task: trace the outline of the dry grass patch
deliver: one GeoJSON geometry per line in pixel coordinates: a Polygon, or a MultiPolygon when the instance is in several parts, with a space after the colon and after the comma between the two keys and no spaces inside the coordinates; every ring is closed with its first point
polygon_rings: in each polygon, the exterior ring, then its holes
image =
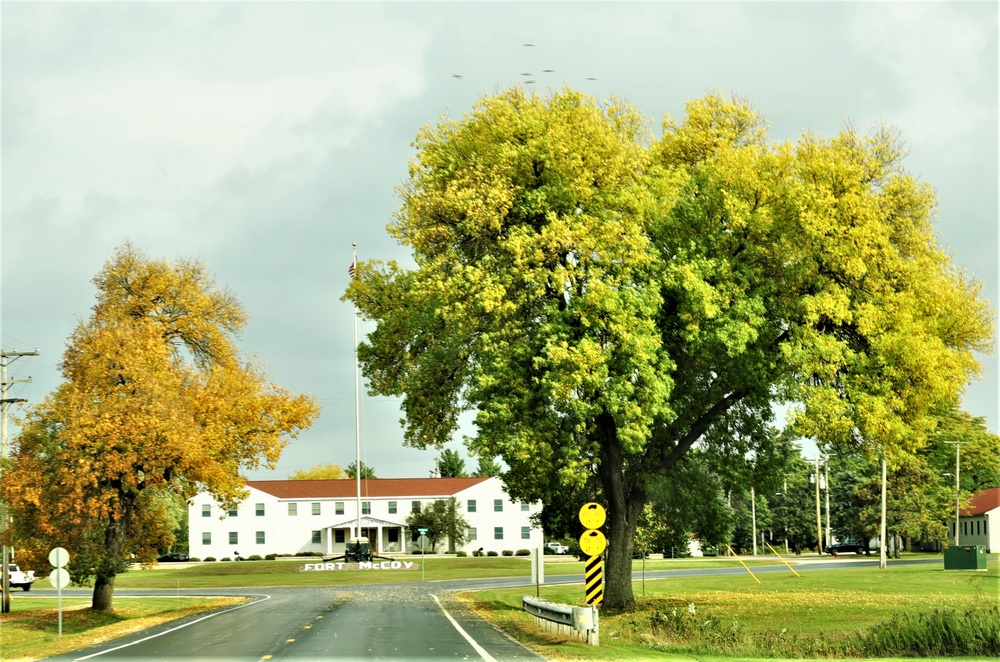
{"type": "Polygon", "coordinates": [[[116,597],[117,608],[112,614],[91,611],[89,599],[64,599],[62,608],[63,636],[58,635],[59,610],[55,599],[30,598],[13,601],[11,613],[0,615],[0,659],[14,662],[37,660],[102,643],[190,615],[245,603],[245,598],[146,598],[136,599],[116,597]]]}

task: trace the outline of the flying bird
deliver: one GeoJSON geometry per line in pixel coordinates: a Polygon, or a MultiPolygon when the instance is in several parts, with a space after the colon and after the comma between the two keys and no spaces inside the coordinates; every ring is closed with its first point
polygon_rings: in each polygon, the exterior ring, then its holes
{"type": "Polygon", "coordinates": [[[528,47],[533,47],[536,45],[532,43],[524,43],[523,46],[528,47]]]}
{"type": "Polygon", "coordinates": [[[461,79],[462,77],[462,75],[458,74],[452,74],[452,77],[457,79],[461,79]]]}
{"type": "Polygon", "coordinates": [[[551,73],[555,71],[551,69],[550,69],[543,69],[542,71],[545,73],[551,73]]]}
{"type": "Polygon", "coordinates": [[[597,78],[591,77],[587,77],[586,80],[594,81],[598,79],[597,78]]]}

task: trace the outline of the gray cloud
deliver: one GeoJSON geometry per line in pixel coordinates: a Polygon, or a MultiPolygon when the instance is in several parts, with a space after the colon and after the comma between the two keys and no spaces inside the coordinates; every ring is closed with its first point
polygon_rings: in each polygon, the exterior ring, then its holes
{"type": "MultiPolygon", "coordinates": [[[[831,136],[850,121],[863,130],[881,122],[897,126],[910,148],[908,169],[935,186],[941,202],[936,226],[958,265],[985,282],[985,295],[997,302],[997,7],[987,3],[16,3],[4,5],[2,103],[2,344],[9,349],[39,348],[41,356],[16,362],[17,375],[35,378],[18,395],[39,402],[58,382],[57,364],[75,322],[88,316],[94,293],[90,281],[116,246],[129,239],[155,257],[199,257],[244,303],[252,316],[241,346],[260,357],[279,386],[316,395],[325,409],[319,422],[285,451],[275,477],[324,461],[348,464],[354,457],[353,315],[342,296],[354,241],[361,257],[408,261],[408,253],[385,234],[419,126],[468,112],[479,96],[529,81],[540,92],[568,85],[603,99],[615,94],[631,101],[658,127],[665,113],[681,118],[685,102],[713,88],[747,97],[770,119],[772,139],[794,140],[805,130],[831,136]]],[[[366,397],[362,427],[366,459],[383,476],[420,476],[430,470],[434,452],[402,449],[397,400],[366,397]]],[[[986,357],[986,379],[969,387],[965,406],[997,429],[997,358],[986,357]]]]}

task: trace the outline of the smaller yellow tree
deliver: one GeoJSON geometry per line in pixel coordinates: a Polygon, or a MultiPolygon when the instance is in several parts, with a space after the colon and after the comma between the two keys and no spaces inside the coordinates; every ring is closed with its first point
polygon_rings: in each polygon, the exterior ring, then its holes
{"type": "Polygon", "coordinates": [[[217,290],[201,263],[153,261],[126,243],[93,280],[99,292],[92,316],[74,331],[60,366],[65,381],[29,414],[0,487],[0,495],[14,513],[13,533],[22,558],[40,565],[51,547],[62,546],[71,552],[70,574],[75,582],[94,580],[93,609],[111,612],[115,577],[132,561],[151,561],[174,540],[166,507],[171,498],[189,499],[204,488],[223,504],[232,505],[245,495],[243,471],[263,466],[273,468],[287,439],[311,425],[319,410],[312,397],[294,395],[267,382],[262,370],[239,355],[234,339],[247,320],[242,307],[229,292],[217,290]]]}
{"type": "Polygon", "coordinates": [[[346,475],[342,467],[337,464],[329,463],[315,465],[307,469],[296,470],[288,476],[289,480],[326,480],[345,479],[346,475]]]}

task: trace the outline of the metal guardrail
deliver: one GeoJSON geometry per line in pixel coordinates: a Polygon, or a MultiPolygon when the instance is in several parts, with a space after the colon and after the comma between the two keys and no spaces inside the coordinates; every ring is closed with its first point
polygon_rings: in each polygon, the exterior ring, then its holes
{"type": "Polygon", "coordinates": [[[558,633],[585,641],[592,645],[599,645],[598,613],[595,606],[581,607],[549,602],[543,599],[523,595],[522,602],[522,609],[533,616],[537,625],[548,631],[558,633]]]}

